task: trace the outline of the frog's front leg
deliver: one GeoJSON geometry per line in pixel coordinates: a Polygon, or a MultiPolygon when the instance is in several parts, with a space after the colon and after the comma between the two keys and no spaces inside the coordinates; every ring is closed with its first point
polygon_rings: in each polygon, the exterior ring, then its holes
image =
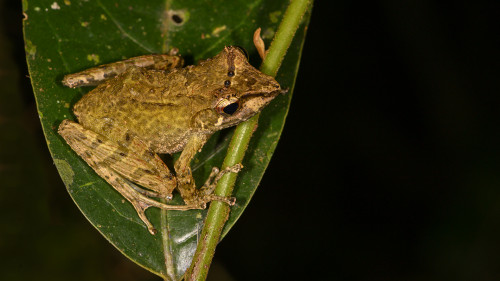
{"type": "Polygon", "coordinates": [[[138,67],[150,69],[165,70],[181,67],[183,66],[183,59],[179,56],[176,55],[176,51],[169,54],[164,54],[156,55],[154,54],[135,57],[125,60],[93,67],[80,72],[67,75],[62,80],[63,85],[73,88],[84,86],[94,86],[127,71],[131,67],[138,67]]]}
{"type": "Polygon", "coordinates": [[[126,147],[110,140],[105,137],[90,130],[84,128],[79,124],[69,120],[64,120],[59,127],[59,133],[77,154],[85,160],[94,170],[98,175],[104,179],[116,190],[132,204],[141,219],[146,225],[151,234],[155,234],[156,231],[145,215],[145,210],[150,207],[156,207],[167,210],[186,210],[200,207],[189,205],[168,205],[154,200],[146,196],[129,182],[133,182],[142,185],[150,190],[147,194],[170,199],[172,190],[177,186],[176,178],[172,176],[167,167],[156,155],[149,152],[138,142],[131,141],[132,143],[126,147]]]}
{"type": "Polygon", "coordinates": [[[200,189],[200,193],[203,194],[207,195],[212,194],[218,182],[222,177],[225,174],[230,172],[234,173],[238,173],[243,168],[243,164],[237,164],[233,166],[227,167],[221,171],[216,167],[213,167],[211,173],[207,179],[205,183],[200,189]]]}
{"type": "Polygon", "coordinates": [[[179,158],[174,165],[178,182],[178,189],[182,197],[187,205],[200,206],[200,208],[204,208],[208,202],[216,200],[225,202],[233,206],[236,200],[233,198],[217,196],[212,193],[218,180],[227,172],[238,172],[242,169],[242,165],[238,164],[220,171],[216,168],[213,169],[209,177],[203,187],[199,189],[196,188],[190,165],[191,161],[197,152],[199,152],[207,140],[210,135],[202,134],[194,134],[189,140],[182,152],[179,158]]]}

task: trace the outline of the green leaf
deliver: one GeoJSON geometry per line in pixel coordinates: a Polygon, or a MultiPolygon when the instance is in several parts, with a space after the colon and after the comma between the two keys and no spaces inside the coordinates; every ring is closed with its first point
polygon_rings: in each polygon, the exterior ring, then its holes
{"type": "MultiPolygon", "coordinates": [[[[165,212],[152,208],[147,211],[147,216],[160,231],[156,236],[151,236],[131,205],[77,156],[57,133],[57,127],[63,119],[75,119],[71,111],[71,106],[89,90],[64,88],[60,81],[64,75],[102,64],[148,53],[164,53],[173,47],[178,48],[189,64],[211,57],[228,45],[239,45],[249,51],[251,62],[257,67],[260,61],[252,43],[252,36],[255,29],[261,26],[264,40],[269,44],[288,4],[289,0],[271,1],[157,1],[78,1],[70,0],[60,1],[26,0],[22,3],[28,19],[24,21],[25,43],[28,65],[41,121],[51,154],[70,195],[88,220],[122,253],[141,266],[165,278],[179,279],[190,264],[207,210],[175,211],[165,212]]],[[[281,133],[291,97],[291,89],[288,94],[277,98],[261,114],[259,127],[250,143],[244,163],[245,169],[238,174],[234,195],[237,199],[224,230],[224,235],[231,228],[244,210],[256,189],[273,153],[281,133]]],[[[214,135],[192,163],[195,178],[198,185],[204,182],[212,167],[221,165],[232,133],[231,128],[214,135]]],[[[276,78],[283,88],[292,88],[294,83],[306,28],[309,16],[306,16],[276,78]]],[[[182,203],[180,196],[175,196],[174,203],[182,203]]]]}

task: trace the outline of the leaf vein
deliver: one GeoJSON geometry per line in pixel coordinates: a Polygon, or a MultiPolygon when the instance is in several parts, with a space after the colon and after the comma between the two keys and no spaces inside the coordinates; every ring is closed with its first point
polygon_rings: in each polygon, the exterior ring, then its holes
{"type": "Polygon", "coordinates": [[[154,53],[153,49],[143,44],[138,40],[135,38],[125,30],[118,20],[116,20],[114,16],[110,13],[108,9],[102,4],[100,0],[97,1],[98,4],[107,15],[113,22],[123,35],[140,47],[150,53],[154,53]]]}
{"type": "Polygon", "coordinates": [[[101,195],[101,196],[107,204],[108,203],[112,208],[112,209],[116,211],[116,213],[127,220],[137,224],[144,228],[146,228],[144,224],[141,222],[135,220],[125,215],[118,210],[120,209],[116,207],[115,204],[114,204],[105,197],[101,195]]]}
{"type": "Polygon", "coordinates": [[[195,171],[201,167],[210,160],[214,157],[220,152],[224,149],[228,147],[227,146],[221,145],[215,149],[210,155],[192,167],[192,171],[195,171]]]}

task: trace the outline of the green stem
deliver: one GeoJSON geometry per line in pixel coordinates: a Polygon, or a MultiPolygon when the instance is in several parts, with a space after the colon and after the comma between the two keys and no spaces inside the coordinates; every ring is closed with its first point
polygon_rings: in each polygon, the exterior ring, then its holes
{"type": "MultiPolygon", "coordinates": [[[[163,276],[165,281],[171,281],[176,280],[175,275],[175,268],[173,260],[173,256],[171,248],[170,232],[169,226],[167,222],[168,222],[168,210],[161,210],[161,236],[162,240],[164,257],[165,261],[165,275],[163,276]]],[[[162,202],[166,203],[166,200],[162,200],[162,202]]]]}
{"type": "MultiPolygon", "coordinates": [[[[210,205],[207,216],[193,260],[190,267],[185,274],[186,280],[205,280],[215,251],[216,246],[220,239],[224,225],[229,216],[230,207],[226,204],[218,201],[214,201],[210,205]]],[[[277,31],[268,53],[260,68],[263,73],[276,77],[278,70],[303,16],[307,10],[312,0],[292,0],[288,7],[277,31]]],[[[257,115],[238,125],[236,128],[221,169],[241,163],[245,154],[247,147],[253,132],[258,123],[259,113],[257,115]]],[[[219,182],[214,193],[220,196],[231,196],[236,179],[237,173],[227,173],[219,182]]]]}

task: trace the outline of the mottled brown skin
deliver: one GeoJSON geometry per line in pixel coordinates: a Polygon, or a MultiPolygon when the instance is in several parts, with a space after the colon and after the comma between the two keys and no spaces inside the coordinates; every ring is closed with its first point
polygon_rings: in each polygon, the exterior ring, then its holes
{"type": "MultiPolygon", "coordinates": [[[[144,214],[145,210],[151,206],[169,210],[205,209],[207,202],[217,199],[234,205],[234,200],[212,194],[218,179],[226,172],[239,172],[241,165],[230,167],[220,172],[215,168],[207,181],[200,189],[196,188],[191,172],[190,161],[214,132],[237,124],[246,120],[257,113],[282,91],[279,84],[271,77],[262,73],[250,65],[241,50],[235,47],[227,47],[214,58],[200,62],[197,66],[180,67],[178,56],[161,55],[168,63],[160,59],[159,64],[174,67],[168,70],[148,64],[148,69],[133,58],[121,63],[111,64],[65,77],[63,84],[72,87],[88,85],[101,81],[97,88],[85,95],[73,108],[79,123],[64,119],[59,128],[59,132],[76,153],[80,155],[93,169],[127,199],[134,207],[152,234],[156,231],[144,214]],[[170,171],[156,153],[171,153],[182,151],[181,155],[174,165],[175,175],[170,171]],[[185,201],[185,205],[170,205],[158,202],[149,197],[170,199],[176,187],[185,201]],[[138,184],[146,189],[141,188],[130,183],[138,184]]],[[[149,57],[138,57],[139,62],[147,61],[149,57]]]]}

